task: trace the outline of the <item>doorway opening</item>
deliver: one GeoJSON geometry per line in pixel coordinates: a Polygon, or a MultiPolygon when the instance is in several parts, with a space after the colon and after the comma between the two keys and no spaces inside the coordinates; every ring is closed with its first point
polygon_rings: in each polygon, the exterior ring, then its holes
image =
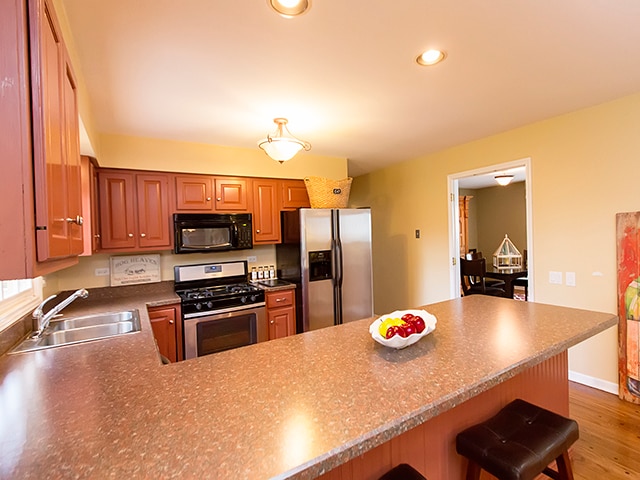
{"type": "MultiPolygon", "coordinates": [[[[481,168],[448,175],[449,214],[450,293],[450,298],[457,298],[461,296],[460,285],[461,285],[459,265],[459,259],[461,255],[461,247],[468,249],[470,240],[470,236],[464,216],[468,211],[473,195],[469,195],[470,191],[494,186],[498,186],[495,177],[499,175],[513,175],[512,183],[523,182],[525,195],[524,222],[526,233],[526,239],[521,251],[526,249],[527,263],[528,287],[527,297],[530,302],[534,299],[534,250],[532,230],[531,162],[529,157],[504,163],[496,164],[481,168]],[[465,194],[461,195],[461,189],[465,194]]],[[[484,253],[488,263],[492,262],[493,249],[484,253]]],[[[501,232],[502,236],[509,232],[501,232]]]]}

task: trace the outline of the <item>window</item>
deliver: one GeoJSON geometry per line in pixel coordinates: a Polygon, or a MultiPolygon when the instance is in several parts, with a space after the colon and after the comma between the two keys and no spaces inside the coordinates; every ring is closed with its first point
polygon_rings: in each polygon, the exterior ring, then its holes
{"type": "Polygon", "coordinates": [[[14,323],[35,308],[42,300],[42,290],[43,282],[41,276],[35,279],[0,281],[0,331],[14,323]]]}

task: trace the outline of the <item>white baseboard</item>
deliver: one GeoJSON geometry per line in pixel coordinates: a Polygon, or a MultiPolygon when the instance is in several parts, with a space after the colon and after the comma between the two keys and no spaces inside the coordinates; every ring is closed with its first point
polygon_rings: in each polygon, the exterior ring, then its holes
{"type": "Polygon", "coordinates": [[[619,387],[618,384],[593,377],[569,370],[568,374],[569,380],[610,393],[618,396],[618,391],[619,387]]]}

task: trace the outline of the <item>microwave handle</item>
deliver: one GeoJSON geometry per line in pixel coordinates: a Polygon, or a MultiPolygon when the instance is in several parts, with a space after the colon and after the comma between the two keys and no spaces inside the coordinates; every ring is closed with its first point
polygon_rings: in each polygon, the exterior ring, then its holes
{"type": "Polygon", "coordinates": [[[235,223],[232,224],[233,234],[233,240],[232,245],[237,246],[238,244],[239,238],[239,234],[238,225],[235,223]]]}

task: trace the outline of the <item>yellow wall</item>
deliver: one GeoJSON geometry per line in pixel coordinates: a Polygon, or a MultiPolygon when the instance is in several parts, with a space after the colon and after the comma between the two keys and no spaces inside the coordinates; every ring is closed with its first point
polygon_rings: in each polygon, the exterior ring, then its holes
{"type": "Polygon", "coordinates": [[[343,158],[330,157],[315,155],[309,152],[301,152],[292,159],[282,164],[271,159],[259,148],[243,148],[167,140],[115,135],[101,135],[102,154],[98,159],[100,167],[130,168],[165,171],[280,178],[303,178],[307,176],[321,176],[334,179],[341,179],[347,177],[347,160],[343,158]]]}
{"type": "Polygon", "coordinates": [[[474,198],[470,201],[477,205],[477,248],[482,251],[488,263],[492,262],[492,256],[504,239],[505,233],[521,253],[527,248],[525,182],[520,182],[503,187],[499,186],[477,189],[474,198]]]}
{"type": "MultiPolygon", "coordinates": [[[[639,166],[640,162],[640,93],[625,98],[551,119],[395,165],[355,179],[351,195],[355,202],[371,205],[373,230],[375,309],[380,313],[424,304],[449,298],[449,267],[447,175],[514,160],[530,157],[532,174],[532,249],[535,272],[535,301],[540,302],[616,313],[616,258],[615,213],[640,210],[639,166]],[[549,271],[576,272],[576,287],[548,283],[549,271]],[[415,239],[413,231],[418,228],[422,231],[421,239],[415,239]]],[[[570,369],[574,372],[617,384],[617,328],[612,328],[570,350],[570,369]]]]}

